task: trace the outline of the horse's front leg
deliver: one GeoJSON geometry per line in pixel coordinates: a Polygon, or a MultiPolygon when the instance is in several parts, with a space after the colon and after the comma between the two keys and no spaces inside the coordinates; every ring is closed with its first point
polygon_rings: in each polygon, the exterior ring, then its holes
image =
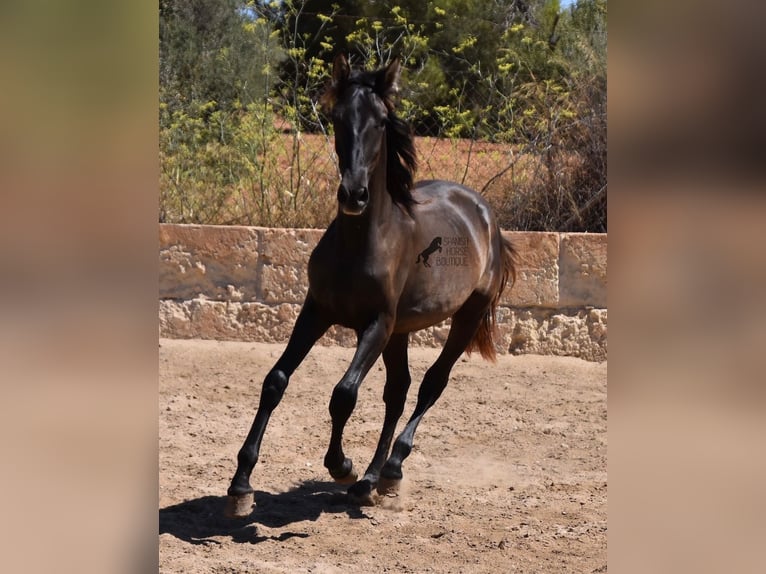
{"type": "Polygon", "coordinates": [[[258,409],[250,430],[237,456],[238,466],[227,492],[229,496],[226,514],[232,517],[242,517],[250,514],[254,501],[254,491],[250,484],[250,477],[257,461],[263,436],[271,414],[281,400],[289,381],[291,375],[308,353],[314,344],[329,327],[330,323],[320,316],[313,299],[307,297],[285,350],[277,362],[267,375],[263,383],[258,409]]]}
{"type": "Polygon", "coordinates": [[[333,478],[339,483],[350,484],[356,481],[357,475],[353,468],[352,461],[344,455],[342,447],[342,436],[344,428],[356,404],[359,386],[370,369],[385,348],[392,331],[394,319],[393,314],[380,314],[367,328],[359,332],[356,351],[348,369],[334,389],[329,406],[332,423],[330,443],[323,463],[333,478]]]}

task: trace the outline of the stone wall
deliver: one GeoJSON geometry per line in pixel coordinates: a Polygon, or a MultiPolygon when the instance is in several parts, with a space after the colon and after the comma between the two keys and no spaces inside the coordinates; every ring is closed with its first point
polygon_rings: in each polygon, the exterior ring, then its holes
{"type": "MultiPolygon", "coordinates": [[[[272,229],[251,227],[178,225],[160,224],[159,320],[161,337],[274,342],[286,342],[307,291],[307,260],[323,231],[310,229],[272,229]]],[[[497,313],[499,352],[569,355],[596,361],[606,360],[607,353],[607,234],[578,234],[527,232],[503,232],[517,248],[521,258],[516,285],[502,296],[497,313]]],[[[412,344],[442,346],[449,329],[449,322],[410,335],[412,344]]],[[[320,340],[320,344],[355,345],[356,337],[350,330],[334,327],[320,340]]]]}

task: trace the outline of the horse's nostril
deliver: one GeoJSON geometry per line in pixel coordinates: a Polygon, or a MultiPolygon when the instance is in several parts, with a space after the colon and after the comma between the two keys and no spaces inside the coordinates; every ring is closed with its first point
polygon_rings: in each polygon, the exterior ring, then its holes
{"type": "Polygon", "coordinates": [[[358,215],[366,208],[370,198],[369,191],[366,185],[349,185],[346,183],[341,183],[338,189],[337,198],[343,212],[347,214],[358,215]]]}
{"type": "Polygon", "coordinates": [[[342,203],[347,203],[350,201],[361,203],[367,203],[369,199],[369,192],[366,186],[355,188],[353,190],[349,190],[345,185],[341,185],[338,190],[338,200],[342,203]]]}

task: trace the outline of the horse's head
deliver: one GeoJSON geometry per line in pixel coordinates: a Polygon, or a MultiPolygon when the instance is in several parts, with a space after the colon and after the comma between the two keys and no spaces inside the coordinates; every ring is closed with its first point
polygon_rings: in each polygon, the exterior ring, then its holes
{"type": "Polygon", "coordinates": [[[335,132],[335,147],[339,162],[341,178],[337,196],[341,211],[347,215],[355,216],[364,213],[370,201],[370,183],[374,173],[384,178],[386,173],[375,170],[386,162],[385,137],[392,112],[392,95],[397,91],[400,72],[400,65],[398,60],[374,72],[352,70],[343,54],[335,58],[331,85],[323,99],[325,105],[329,108],[335,132]]]}

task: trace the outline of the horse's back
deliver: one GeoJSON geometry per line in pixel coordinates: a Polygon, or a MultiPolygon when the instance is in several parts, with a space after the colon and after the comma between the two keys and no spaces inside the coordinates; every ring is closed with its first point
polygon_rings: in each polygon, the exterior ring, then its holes
{"type": "Polygon", "coordinates": [[[497,232],[497,226],[490,206],[481,195],[474,190],[458,183],[444,180],[425,180],[417,183],[412,192],[417,202],[412,210],[421,236],[447,235],[453,237],[463,237],[474,245],[475,250],[483,252],[490,246],[492,235],[497,232]]]}
{"type": "Polygon", "coordinates": [[[418,202],[417,209],[420,215],[425,218],[431,217],[442,218],[458,215],[460,220],[469,221],[473,225],[479,225],[486,229],[492,225],[494,220],[490,206],[480,194],[471,188],[455,182],[443,180],[424,180],[418,182],[413,189],[413,195],[418,202]]]}

